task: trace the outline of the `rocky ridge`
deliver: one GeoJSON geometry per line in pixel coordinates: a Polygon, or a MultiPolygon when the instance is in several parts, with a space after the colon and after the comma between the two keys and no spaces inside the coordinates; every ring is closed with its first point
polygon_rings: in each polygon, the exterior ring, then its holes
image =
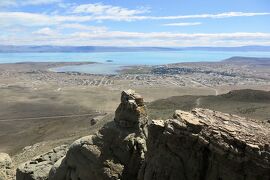
{"type": "MultiPolygon", "coordinates": [[[[114,121],[108,124],[95,134],[81,138],[73,143],[68,149],[67,153],[60,153],[63,155],[45,161],[41,161],[37,158],[20,166],[17,171],[17,180],[48,180],[88,180],[93,179],[97,180],[110,179],[116,180],[120,179],[155,180],[179,179],[184,180],[270,180],[270,124],[261,124],[251,119],[246,119],[238,116],[205,109],[195,109],[190,112],[178,110],[174,114],[172,119],[164,120],[153,120],[149,123],[143,98],[132,90],[122,91],[121,102],[116,111],[114,121]],[[47,173],[41,168],[45,163],[50,165],[45,167],[47,173]],[[41,176],[36,176],[41,169],[44,174],[41,176]]],[[[50,152],[42,156],[42,157],[51,157],[50,152]]],[[[53,151],[57,153],[57,149],[53,151]]]]}
{"type": "Polygon", "coordinates": [[[159,120],[153,120],[149,127],[149,136],[147,146],[148,150],[145,162],[143,180],[162,179],[204,180],[268,180],[270,177],[270,150],[269,146],[270,140],[270,126],[266,124],[259,124],[254,120],[242,118],[238,116],[214,111],[206,109],[198,109],[188,112],[177,110],[174,115],[174,119],[170,119],[165,121],[159,120]]]}

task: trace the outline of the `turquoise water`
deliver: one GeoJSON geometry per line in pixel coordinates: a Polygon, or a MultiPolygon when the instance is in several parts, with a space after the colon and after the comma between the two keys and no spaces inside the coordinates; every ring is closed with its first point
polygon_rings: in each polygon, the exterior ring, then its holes
{"type": "Polygon", "coordinates": [[[71,66],[67,66],[55,68],[49,69],[56,72],[78,72],[83,73],[98,74],[111,75],[119,73],[117,72],[124,68],[124,66],[119,64],[110,64],[107,63],[103,64],[91,64],[83,65],[71,66]]]}
{"type": "Polygon", "coordinates": [[[172,63],[183,62],[208,61],[217,61],[225,59],[234,56],[260,57],[270,57],[270,52],[228,52],[206,51],[162,51],[158,52],[157,51],[153,52],[115,52],[93,53],[0,53],[0,63],[32,62],[83,62],[88,61],[106,63],[107,60],[113,60],[113,64],[132,65],[143,65],[141,64],[150,65],[155,65],[172,63]]]}
{"type": "Polygon", "coordinates": [[[225,52],[217,51],[155,51],[151,52],[114,52],[92,53],[0,53],[0,63],[34,62],[94,62],[105,63],[102,65],[95,65],[71,66],[54,69],[57,71],[65,72],[68,71],[73,71],[90,73],[99,74],[105,74],[105,72],[112,74],[119,70],[122,66],[137,65],[156,65],[173,63],[186,62],[211,61],[218,61],[229,58],[233,56],[260,57],[270,57],[270,52],[233,52],[223,51],[225,52]],[[111,59],[114,62],[106,62],[111,59]]]}

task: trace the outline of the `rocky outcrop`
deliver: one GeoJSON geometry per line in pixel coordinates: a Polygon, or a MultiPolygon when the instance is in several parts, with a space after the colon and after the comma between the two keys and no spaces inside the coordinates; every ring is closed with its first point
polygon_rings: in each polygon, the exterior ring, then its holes
{"type": "Polygon", "coordinates": [[[115,117],[114,121],[116,125],[120,128],[130,128],[137,132],[139,131],[145,133],[146,129],[145,128],[148,120],[147,117],[146,108],[144,104],[143,98],[138,94],[134,92],[136,91],[130,90],[126,90],[128,91],[123,91],[121,97],[121,102],[115,112],[115,117]]]}
{"type": "Polygon", "coordinates": [[[17,168],[16,176],[16,180],[46,180],[48,179],[49,173],[54,164],[63,157],[65,156],[67,149],[67,145],[63,145],[58,147],[57,147],[52,150],[33,159],[25,163],[24,163],[17,168]]]}
{"type": "Polygon", "coordinates": [[[147,120],[146,109],[142,97],[131,90],[123,91],[121,97],[121,102],[115,113],[115,117],[114,121],[103,128],[94,135],[85,137],[76,141],[71,145],[65,158],[51,170],[49,178],[51,180],[63,180],[67,179],[78,180],[85,180],[124,179],[136,179],[140,168],[143,163],[146,150],[146,144],[145,140],[147,136],[147,120]]]}
{"type": "Polygon", "coordinates": [[[261,124],[254,120],[206,109],[195,109],[190,112],[178,110],[174,114],[172,119],[164,120],[153,120],[149,124],[143,98],[132,90],[122,91],[121,102],[116,111],[114,121],[108,124],[96,133],[96,134],[84,137],[74,142],[69,148],[66,156],[43,161],[38,158],[25,164],[18,169],[17,173],[17,177],[24,177],[19,179],[80,180],[116,180],[120,179],[127,180],[227,180],[270,180],[270,124],[261,124]]]}
{"type": "Polygon", "coordinates": [[[13,170],[13,164],[11,159],[9,155],[5,153],[0,153],[0,180],[7,180],[12,179],[13,173],[14,175],[13,170]]]}
{"type": "Polygon", "coordinates": [[[213,111],[205,109],[195,109],[191,112],[176,111],[174,115],[174,119],[170,119],[165,121],[160,121],[154,120],[149,127],[149,137],[147,143],[148,150],[143,170],[141,179],[148,180],[165,180],[170,179],[193,180],[270,180],[270,128],[268,124],[258,124],[257,122],[233,115],[213,111]]]}

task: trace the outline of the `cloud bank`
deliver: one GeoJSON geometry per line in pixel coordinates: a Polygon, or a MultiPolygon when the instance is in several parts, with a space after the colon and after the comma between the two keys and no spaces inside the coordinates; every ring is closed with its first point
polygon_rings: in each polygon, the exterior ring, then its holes
{"type": "Polygon", "coordinates": [[[209,13],[203,14],[179,15],[161,16],[152,16],[150,8],[142,7],[136,8],[128,8],[100,3],[76,4],[68,4],[63,2],[63,0],[26,0],[22,1],[16,0],[0,0],[0,7],[25,6],[33,6],[53,4],[67,11],[53,12],[42,12],[38,13],[22,11],[4,11],[0,12],[0,30],[1,28],[0,40],[1,44],[18,44],[22,45],[27,44],[31,45],[38,44],[65,45],[100,45],[121,46],[125,45],[130,46],[214,46],[247,45],[255,44],[266,45],[270,45],[270,33],[252,32],[216,33],[181,33],[164,31],[150,32],[136,32],[136,30],[130,31],[119,29],[113,29],[103,24],[110,23],[127,23],[141,21],[159,23],[159,27],[164,28],[174,28],[189,26],[198,26],[200,25],[207,26],[202,19],[211,19],[217,21],[221,19],[239,17],[270,16],[269,12],[226,12],[213,14],[209,13]],[[186,20],[193,20],[196,22],[186,22],[186,20]]]}

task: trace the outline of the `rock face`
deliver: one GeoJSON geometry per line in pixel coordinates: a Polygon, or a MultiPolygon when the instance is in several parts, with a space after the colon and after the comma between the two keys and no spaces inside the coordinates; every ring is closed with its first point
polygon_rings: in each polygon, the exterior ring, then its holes
{"type": "Polygon", "coordinates": [[[114,120],[117,126],[123,128],[132,128],[136,130],[140,130],[144,133],[144,128],[148,121],[147,116],[146,110],[143,99],[140,95],[136,93],[132,90],[126,90],[128,91],[123,91],[121,97],[121,102],[117,109],[116,110],[115,114],[115,118],[114,120]]]}
{"type": "Polygon", "coordinates": [[[191,112],[176,111],[174,115],[175,119],[171,119],[164,121],[153,121],[149,127],[149,137],[147,143],[148,151],[146,157],[144,168],[141,179],[148,180],[165,180],[170,179],[193,180],[270,180],[270,127],[266,124],[259,124],[252,120],[248,120],[237,116],[209,110],[205,109],[195,109],[191,112]]]}
{"type": "Polygon", "coordinates": [[[145,140],[147,135],[147,119],[146,110],[142,97],[131,90],[123,91],[121,97],[121,102],[115,113],[115,117],[114,121],[103,128],[94,135],[88,136],[80,139],[76,141],[71,145],[65,158],[51,170],[49,178],[51,180],[63,180],[67,179],[78,180],[93,180],[116,179],[137,179],[138,173],[140,168],[143,163],[146,150],[146,144],[145,140]]]}
{"type": "Polygon", "coordinates": [[[60,159],[65,156],[67,150],[67,146],[66,145],[62,145],[62,146],[57,147],[52,150],[33,159],[21,165],[17,168],[16,176],[16,180],[47,180],[50,170],[55,163],[60,159]]]}
{"type": "Polygon", "coordinates": [[[0,153],[0,180],[7,180],[12,178],[13,174],[13,166],[12,161],[9,155],[5,153],[0,153]]]}
{"type": "Polygon", "coordinates": [[[108,124],[95,134],[81,138],[73,143],[69,148],[66,156],[57,156],[57,158],[52,158],[48,153],[21,166],[17,171],[17,180],[24,180],[33,179],[66,180],[180,180],[270,180],[270,124],[260,124],[254,120],[242,118],[237,116],[209,110],[207,109],[198,109],[188,112],[177,110],[173,116],[173,119],[163,120],[153,120],[149,125],[145,105],[142,97],[131,90],[121,92],[121,102],[116,111],[114,121],[108,124]],[[49,160],[44,160],[46,156],[50,156],[49,160]]]}

